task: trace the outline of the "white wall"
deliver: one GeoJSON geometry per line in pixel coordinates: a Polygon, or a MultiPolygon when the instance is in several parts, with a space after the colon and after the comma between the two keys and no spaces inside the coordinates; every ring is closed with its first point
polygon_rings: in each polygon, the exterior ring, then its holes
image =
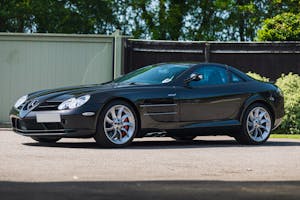
{"type": "Polygon", "coordinates": [[[43,34],[14,34],[0,33],[0,122],[5,122],[9,121],[8,114],[12,106],[18,97],[36,90],[66,86],[105,82],[113,79],[113,69],[114,61],[113,57],[114,51],[114,36],[84,35],[43,34]]]}

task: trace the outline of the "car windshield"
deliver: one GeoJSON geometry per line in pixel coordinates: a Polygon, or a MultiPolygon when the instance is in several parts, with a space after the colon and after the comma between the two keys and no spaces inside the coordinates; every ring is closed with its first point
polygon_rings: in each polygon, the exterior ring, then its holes
{"type": "Polygon", "coordinates": [[[180,64],[162,64],[160,65],[153,65],[141,68],[114,80],[115,83],[122,83],[143,84],[161,84],[168,83],[175,79],[176,77],[189,68],[189,66],[188,65],[180,64]]]}

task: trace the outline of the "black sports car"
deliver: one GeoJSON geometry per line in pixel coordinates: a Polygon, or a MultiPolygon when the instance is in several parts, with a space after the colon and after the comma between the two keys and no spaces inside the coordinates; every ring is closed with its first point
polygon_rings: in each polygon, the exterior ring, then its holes
{"type": "Polygon", "coordinates": [[[38,91],[21,97],[15,104],[10,113],[13,130],[25,136],[29,136],[40,142],[55,142],[64,137],[73,137],[77,138],[94,137],[97,143],[106,147],[122,147],[130,144],[135,137],[141,137],[157,133],[161,133],[179,140],[191,140],[200,135],[229,135],[235,137],[238,142],[244,144],[261,144],[267,140],[272,130],[279,125],[284,114],[284,100],[280,89],[271,83],[261,82],[253,79],[235,68],[221,64],[207,63],[194,64],[188,63],[164,63],[144,67],[127,74],[108,83],[38,91]]]}

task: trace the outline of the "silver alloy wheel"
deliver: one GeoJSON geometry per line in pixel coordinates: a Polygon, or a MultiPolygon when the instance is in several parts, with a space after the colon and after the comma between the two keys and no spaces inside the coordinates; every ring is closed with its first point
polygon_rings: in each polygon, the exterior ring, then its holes
{"type": "Polygon", "coordinates": [[[132,137],[135,131],[135,118],[132,112],[127,106],[123,105],[115,105],[109,109],[105,115],[104,120],[104,125],[103,125],[106,136],[109,140],[115,144],[117,144],[121,145],[127,143],[132,137]]]}
{"type": "Polygon", "coordinates": [[[247,128],[247,132],[251,139],[255,141],[256,142],[261,142],[265,140],[269,135],[271,130],[271,119],[270,115],[266,109],[262,107],[254,107],[249,113],[247,118],[247,122],[246,126],[247,128]]]}

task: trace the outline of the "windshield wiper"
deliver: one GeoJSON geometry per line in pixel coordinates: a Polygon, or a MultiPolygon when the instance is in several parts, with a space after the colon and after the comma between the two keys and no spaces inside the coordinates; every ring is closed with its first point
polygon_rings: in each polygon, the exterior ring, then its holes
{"type": "Polygon", "coordinates": [[[147,83],[135,82],[127,82],[128,85],[145,85],[147,83]]]}
{"type": "Polygon", "coordinates": [[[129,82],[128,85],[138,85],[137,82],[129,82]]]}

